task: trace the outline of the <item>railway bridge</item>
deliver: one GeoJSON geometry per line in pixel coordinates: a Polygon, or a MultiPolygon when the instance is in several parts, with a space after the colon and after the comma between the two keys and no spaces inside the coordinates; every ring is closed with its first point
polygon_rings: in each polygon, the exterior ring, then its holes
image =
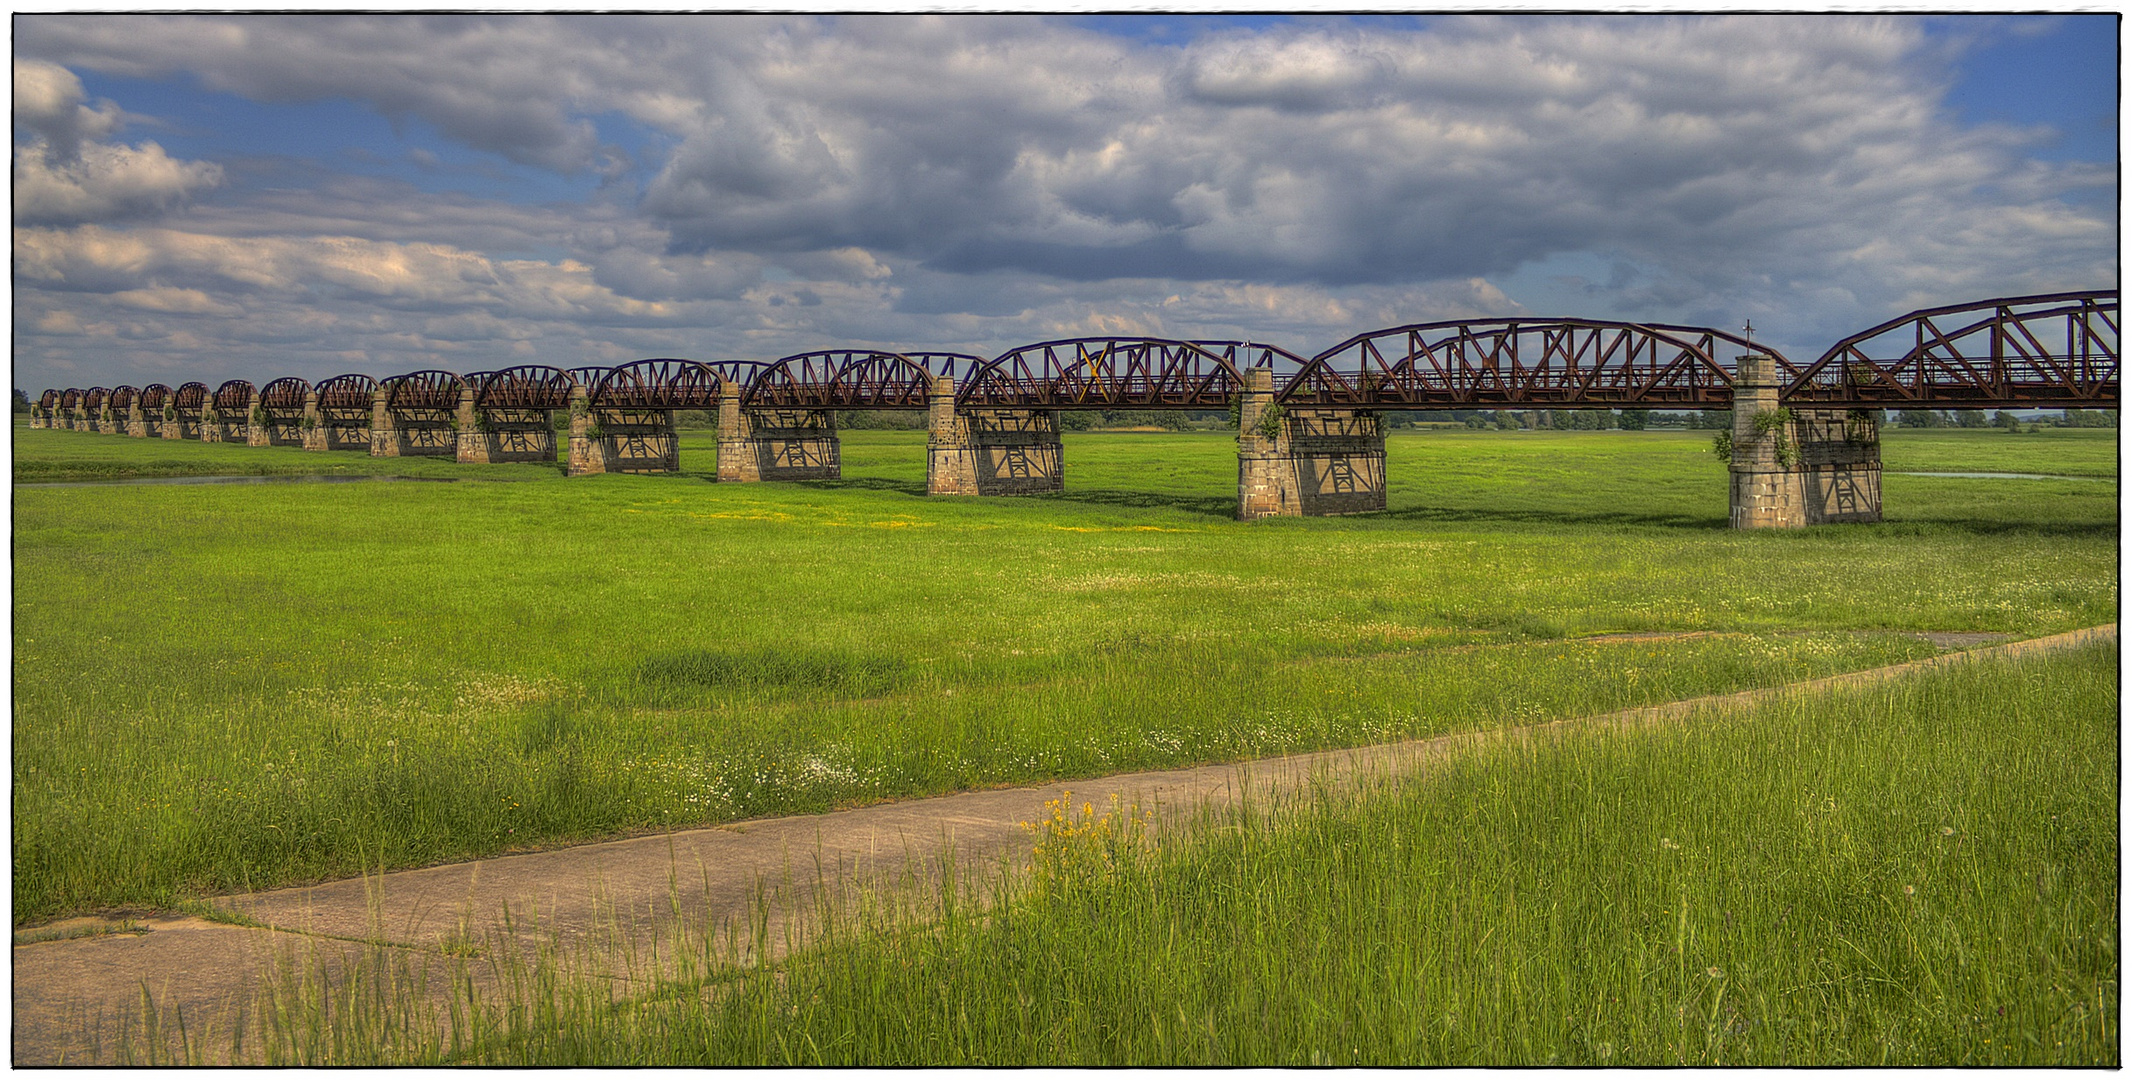
{"type": "Polygon", "coordinates": [[[994,496],[1061,491],[1065,469],[1058,414],[1075,410],[1235,410],[1238,416],[1238,518],[1355,513],[1386,507],[1384,411],[1468,409],[1643,409],[1730,410],[1731,523],[1739,529],[1880,520],[1879,411],[1887,408],[2118,408],[2118,292],[2109,290],[2010,297],[1916,311],[1846,338],[1804,365],[1732,333],[1700,327],[1573,318],[1454,320],[1412,324],[1363,333],[1307,358],[1268,343],[1105,336],[1036,343],[988,359],[964,353],[851,349],[802,353],[767,363],[663,358],[567,370],[533,364],[463,375],[431,369],[378,379],[352,372],[312,385],[295,378],[225,384],[46,390],[33,408],[32,425],[187,438],[487,462],[557,460],[555,413],[568,410],[567,474],[677,471],[676,410],[701,410],[717,416],[717,479],[726,483],[840,477],[837,412],[920,409],[927,415],[928,494],[994,496]]]}

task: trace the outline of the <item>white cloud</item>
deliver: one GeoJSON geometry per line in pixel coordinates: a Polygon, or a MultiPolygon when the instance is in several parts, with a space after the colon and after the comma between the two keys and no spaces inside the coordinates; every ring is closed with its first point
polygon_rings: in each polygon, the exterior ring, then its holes
{"type": "Polygon", "coordinates": [[[116,220],[154,215],[179,203],[196,191],[217,184],[222,170],[214,163],[181,161],[169,157],[157,143],[147,142],[137,145],[82,144],[72,161],[60,161],[49,144],[38,141],[16,146],[13,167],[14,213],[17,224],[45,224],[116,220]]]}
{"type": "Polygon", "coordinates": [[[482,349],[574,361],[644,351],[761,356],[858,341],[994,350],[1078,328],[1266,338],[1306,352],[1375,326],[1528,308],[1521,269],[1581,259],[1626,268],[1577,280],[1578,313],[1706,323],[1783,322],[1794,339],[1829,339],[1918,303],[2116,283],[2116,224],[2114,163],[2042,163],[2028,157],[2036,131],[1959,127],[1943,105],[1945,51],[1908,17],[1494,17],[1435,19],[1425,32],[1311,23],[1157,48],[1026,17],[28,16],[18,19],[16,175],[18,280],[84,325],[166,316],[208,335],[206,316],[118,300],[173,289],[247,312],[231,338],[333,333],[363,343],[364,356],[472,360],[482,349]],[[80,82],[60,64],[148,78],[185,77],[266,103],[351,97],[392,118],[417,117],[463,145],[555,172],[623,176],[592,122],[617,114],[644,135],[637,178],[585,201],[530,206],[349,175],[226,190],[206,207],[184,202],[221,175],[156,147],[108,144],[120,107],[84,104],[80,82]],[[162,212],[161,229],[30,229],[162,212]]]}

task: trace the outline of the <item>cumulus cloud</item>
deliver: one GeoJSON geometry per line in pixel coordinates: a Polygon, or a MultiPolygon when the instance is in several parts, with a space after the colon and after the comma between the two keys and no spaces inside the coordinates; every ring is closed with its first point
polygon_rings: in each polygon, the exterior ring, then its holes
{"type": "Polygon", "coordinates": [[[17,224],[43,224],[136,218],[156,214],[184,200],[193,192],[219,183],[222,170],[212,163],[173,160],[156,142],[145,142],[132,146],[100,142],[120,126],[124,114],[110,101],[88,106],[80,79],[62,66],[19,57],[14,64],[15,124],[31,138],[15,146],[13,165],[14,214],[17,224]]]}
{"type": "Polygon", "coordinates": [[[19,57],[14,63],[14,124],[43,138],[54,158],[63,163],[73,161],[83,141],[106,137],[119,125],[122,115],[115,104],[106,101],[93,108],[84,103],[85,91],[77,75],[58,65],[19,57]]]}
{"type": "Polygon", "coordinates": [[[154,141],[135,146],[95,144],[81,146],[71,162],[59,160],[55,149],[39,141],[16,147],[13,171],[15,221],[19,224],[43,224],[113,220],[152,216],[221,181],[221,169],[213,163],[180,161],[172,158],[154,141]]]}
{"type": "Polygon", "coordinates": [[[1579,313],[1734,326],[1750,317],[1828,338],[1912,306],[2004,293],[2116,284],[2116,164],[2035,161],[2032,131],[1959,125],[1942,103],[1946,44],[1907,17],[1488,17],[1437,19],[1421,31],[1315,22],[1151,46],[1027,17],[71,16],[18,19],[17,154],[17,225],[63,225],[173,209],[218,175],[155,147],[111,145],[119,106],[87,103],[66,65],[142,77],[185,77],[263,102],[357,99],[390,118],[418,118],[465,146],[556,173],[635,177],[586,202],[529,206],[360,177],[317,177],[192,209],[170,230],[18,229],[17,272],[38,300],[99,294],[78,325],[201,317],[116,301],[116,293],[184,289],[319,333],[318,317],[382,355],[444,355],[490,338],[518,354],[604,356],[641,348],[756,356],[857,341],[987,350],[1079,328],[1277,339],[1303,350],[1379,325],[1525,310],[1519,273],[1569,258],[1620,268],[1576,280],[1579,313]],[[601,141],[607,117],[649,135],[627,151],[601,141]]]}

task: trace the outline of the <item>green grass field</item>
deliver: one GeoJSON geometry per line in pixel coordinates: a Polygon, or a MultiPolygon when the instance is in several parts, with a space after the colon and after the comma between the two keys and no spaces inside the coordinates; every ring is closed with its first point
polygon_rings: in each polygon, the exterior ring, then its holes
{"type": "Polygon", "coordinates": [[[1725,475],[1700,433],[1423,433],[1390,438],[1390,509],[1368,517],[1235,523],[1235,446],[1225,434],[1067,434],[1065,493],[1011,501],[925,498],[923,432],[846,432],[842,482],[712,485],[710,432],[688,435],[682,476],[562,479],[554,470],[179,443],[17,428],[17,484],[122,477],[334,472],[507,482],[16,487],[14,505],[14,899],[17,925],[111,905],[145,904],[653,829],[952,791],[1481,729],[1855,670],[1934,652],[1914,631],[2055,632],[2115,618],[2118,532],[2115,431],[1887,433],[1885,524],[1746,535],[1726,530],[1725,475]],[[1903,477],[1897,470],[2106,475],[2112,482],[1903,477]]]}
{"type": "Polygon", "coordinates": [[[1799,695],[1653,730],[1570,733],[1549,742],[1474,749],[1420,779],[1366,787],[1361,798],[1315,796],[1275,817],[1246,804],[1151,834],[1129,809],[1063,812],[1047,824],[1034,873],[992,894],[862,894],[831,905],[818,944],[771,966],[736,961],[740,947],[698,927],[659,951],[683,967],[658,985],[626,992],[551,955],[526,966],[509,947],[492,950],[501,989],[457,1000],[453,1038],[409,995],[406,958],[373,953],[360,994],[333,1011],[296,980],[278,986],[247,1039],[264,1060],[284,1064],[855,1066],[2114,1066],[2118,1064],[2117,658],[2114,643],[2064,654],[1915,673],[1872,687],[1799,695]]]}

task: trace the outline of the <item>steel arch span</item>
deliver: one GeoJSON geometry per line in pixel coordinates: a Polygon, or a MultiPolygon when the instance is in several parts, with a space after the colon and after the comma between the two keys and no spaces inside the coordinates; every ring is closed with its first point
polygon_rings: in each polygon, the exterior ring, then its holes
{"type": "Polygon", "coordinates": [[[454,373],[437,369],[426,369],[388,377],[377,385],[385,392],[387,409],[396,410],[451,411],[457,409],[463,384],[461,377],[454,373]]]}
{"type": "Polygon", "coordinates": [[[113,388],[109,403],[114,412],[123,412],[132,406],[139,393],[138,388],[128,385],[124,385],[113,388]]]}
{"type": "MultiPolygon", "coordinates": [[[[1440,320],[1360,334],[1314,357],[1276,397],[1283,404],[1368,408],[1437,409],[1460,408],[1727,408],[1731,403],[1732,373],[1714,354],[1719,342],[1750,348],[1744,340],[1710,329],[1579,319],[1440,320]]],[[[1789,370],[1789,362],[1768,349],[1754,348],[1777,358],[1780,370],[1789,370]]]]}
{"type": "Polygon", "coordinates": [[[987,362],[984,358],[952,352],[901,353],[876,350],[824,350],[785,357],[764,366],[749,384],[742,400],[744,407],[860,410],[877,409],[925,409],[934,379],[941,376],[953,378],[987,362]]]}
{"type": "Polygon", "coordinates": [[[1151,338],[1080,338],[1045,342],[1019,347],[973,369],[958,392],[957,405],[1057,409],[1224,409],[1243,388],[1242,370],[1217,347],[1179,340],[1151,338]]]}
{"type": "Polygon", "coordinates": [[[255,387],[248,381],[239,379],[226,381],[215,390],[212,399],[217,413],[226,416],[237,414],[247,414],[257,394],[255,387]]]}
{"type": "Polygon", "coordinates": [[[2002,298],[1915,311],[1844,339],[1788,380],[1782,395],[1788,403],[1829,407],[2057,407],[2118,408],[2118,293],[2115,289],[2002,298]]]}
{"type": "Polygon", "coordinates": [[[375,399],[378,383],[366,374],[348,373],[329,378],[315,385],[319,414],[347,418],[359,411],[365,421],[369,418],[375,399]]]}
{"type": "Polygon", "coordinates": [[[205,409],[211,394],[210,389],[203,382],[189,381],[178,387],[172,397],[171,402],[181,415],[188,418],[195,418],[205,409]]]}
{"type": "Polygon", "coordinates": [[[277,378],[267,383],[259,392],[258,401],[262,408],[272,413],[301,415],[305,407],[307,397],[312,391],[312,386],[305,380],[293,376],[277,378]]]}
{"type": "Polygon", "coordinates": [[[519,365],[493,371],[470,374],[464,377],[466,384],[474,390],[474,405],[480,409],[555,410],[567,408],[573,387],[577,385],[571,374],[565,370],[543,365],[519,365]]]}
{"type": "Polygon", "coordinates": [[[656,358],[641,360],[598,371],[597,379],[588,388],[588,403],[594,407],[616,410],[717,409],[726,385],[744,386],[762,365],[751,361],[719,361],[707,363],[675,358],[656,358]]]}

